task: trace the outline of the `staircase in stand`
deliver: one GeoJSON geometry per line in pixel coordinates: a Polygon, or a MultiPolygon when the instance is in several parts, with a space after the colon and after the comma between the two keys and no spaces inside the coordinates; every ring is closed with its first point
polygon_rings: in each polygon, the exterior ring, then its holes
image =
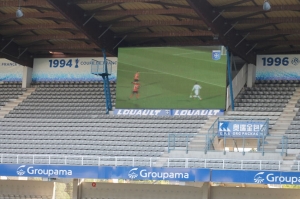
{"type": "Polygon", "coordinates": [[[22,96],[21,94],[18,99],[12,99],[2,107],[0,109],[0,118],[4,118],[7,113],[8,115],[10,111],[11,111],[22,102],[30,95],[31,95],[31,93],[35,91],[36,88],[27,88],[25,92],[24,91],[22,96]]]}

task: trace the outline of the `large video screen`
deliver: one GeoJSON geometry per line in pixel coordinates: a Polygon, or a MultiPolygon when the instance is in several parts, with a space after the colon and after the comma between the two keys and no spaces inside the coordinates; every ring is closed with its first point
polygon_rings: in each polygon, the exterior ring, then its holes
{"type": "Polygon", "coordinates": [[[226,91],[226,73],[227,59],[226,52],[224,53],[221,46],[203,46],[199,47],[154,47],[148,48],[144,47],[138,48],[119,48],[117,76],[118,76],[117,85],[116,108],[121,109],[225,109],[226,91]]]}

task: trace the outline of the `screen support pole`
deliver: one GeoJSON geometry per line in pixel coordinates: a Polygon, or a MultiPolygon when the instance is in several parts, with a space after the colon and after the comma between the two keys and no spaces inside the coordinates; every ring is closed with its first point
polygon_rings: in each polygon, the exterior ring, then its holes
{"type": "Polygon", "coordinates": [[[234,102],[233,91],[232,82],[231,67],[231,51],[230,53],[228,46],[227,48],[227,70],[229,83],[229,87],[230,97],[232,110],[234,111],[234,102]]]}

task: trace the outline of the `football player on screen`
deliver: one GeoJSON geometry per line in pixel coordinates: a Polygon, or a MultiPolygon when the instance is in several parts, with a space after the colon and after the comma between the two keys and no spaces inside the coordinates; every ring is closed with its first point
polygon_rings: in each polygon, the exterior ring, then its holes
{"type": "Polygon", "coordinates": [[[139,91],[140,83],[138,82],[130,82],[134,85],[133,88],[132,93],[129,98],[131,99],[135,94],[137,100],[139,97],[139,91]]]}
{"type": "Polygon", "coordinates": [[[192,90],[191,95],[190,93],[190,98],[194,98],[192,97],[197,98],[199,98],[197,99],[202,100],[202,98],[200,96],[200,90],[202,87],[196,82],[193,87],[192,90]]]}
{"type": "Polygon", "coordinates": [[[139,80],[139,71],[137,71],[134,76],[134,82],[138,82],[139,80]]]}

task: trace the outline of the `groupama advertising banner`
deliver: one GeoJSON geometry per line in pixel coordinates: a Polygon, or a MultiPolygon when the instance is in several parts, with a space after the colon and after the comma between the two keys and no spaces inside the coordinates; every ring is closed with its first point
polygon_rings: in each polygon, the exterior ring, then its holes
{"type": "Polygon", "coordinates": [[[256,79],[259,80],[300,80],[300,55],[294,54],[290,54],[292,55],[257,55],[256,72],[256,79]]]}
{"type": "Polygon", "coordinates": [[[31,165],[9,164],[0,164],[0,176],[15,176],[32,177],[55,178],[79,178],[102,179],[118,179],[141,180],[159,180],[180,181],[203,182],[236,183],[268,184],[300,184],[300,172],[265,171],[259,170],[218,170],[203,168],[175,168],[153,167],[111,167],[107,166],[103,167],[97,166],[82,166],[60,165],[31,165]]]}
{"type": "Polygon", "coordinates": [[[15,176],[32,177],[55,178],[81,178],[104,179],[120,179],[143,180],[159,180],[182,181],[189,181],[208,182],[210,179],[210,169],[199,169],[177,168],[168,168],[146,167],[109,167],[87,166],[54,165],[29,165],[7,164],[0,164],[0,176],[15,176]]]}
{"type": "Polygon", "coordinates": [[[258,171],[236,170],[212,170],[211,176],[211,180],[212,182],[237,183],[245,183],[266,184],[300,184],[300,173],[298,172],[292,172],[270,171],[258,171]]]}

